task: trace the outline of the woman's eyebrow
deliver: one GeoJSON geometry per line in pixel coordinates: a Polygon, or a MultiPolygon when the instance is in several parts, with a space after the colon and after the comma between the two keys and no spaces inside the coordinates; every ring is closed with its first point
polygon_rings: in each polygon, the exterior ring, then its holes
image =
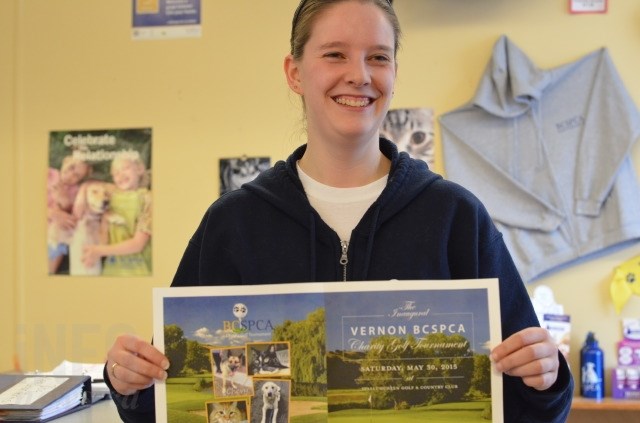
{"type": "MultiPolygon", "coordinates": [[[[347,43],[339,41],[332,41],[319,45],[318,49],[324,50],[322,49],[343,48],[347,46],[347,43]]],[[[385,51],[390,53],[393,52],[393,47],[383,44],[379,44],[371,47],[372,49],[385,51]]]]}

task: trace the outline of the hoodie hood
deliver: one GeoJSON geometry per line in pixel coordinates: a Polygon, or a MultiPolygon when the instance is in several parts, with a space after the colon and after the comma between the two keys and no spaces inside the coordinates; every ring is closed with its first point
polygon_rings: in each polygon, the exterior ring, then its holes
{"type": "MultiPolygon", "coordinates": [[[[363,269],[355,278],[366,279],[376,231],[381,225],[405,207],[429,185],[442,177],[429,170],[425,162],[413,159],[405,152],[398,152],[396,145],[388,140],[380,138],[380,150],[392,163],[386,187],[378,198],[367,211],[352,233],[352,239],[366,239],[365,256],[363,269]]],[[[306,145],[302,145],[285,161],[279,161],[270,169],[260,174],[255,180],[244,185],[243,188],[253,193],[293,219],[297,223],[308,229],[311,248],[310,267],[310,280],[315,280],[315,268],[316,262],[315,251],[316,241],[339,248],[339,240],[334,231],[318,230],[321,225],[326,225],[308,201],[302,185],[298,176],[296,164],[306,151],[306,145]]]]}
{"type": "MultiPolygon", "coordinates": [[[[382,223],[403,208],[433,181],[441,178],[441,176],[429,170],[425,162],[412,159],[406,152],[398,152],[396,145],[388,140],[380,138],[380,151],[391,160],[391,167],[387,184],[380,196],[371,207],[379,208],[378,222],[382,223]]],[[[297,161],[301,159],[307,149],[305,144],[294,151],[286,161],[280,161],[267,171],[262,173],[254,180],[242,186],[259,196],[293,218],[301,224],[308,225],[308,213],[313,210],[307,199],[302,185],[299,179],[296,166],[297,161]]]]}
{"type": "Polygon", "coordinates": [[[501,36],[494,46],[492,57],[481,80],[477,91],[472,103],[499,117],[507,118],[520,116],[530,110],[534,102],[540,99],[542,93],[551,81],[551,72],[539,69],[531,61],[522,51],[505,36],[501,36]]]}

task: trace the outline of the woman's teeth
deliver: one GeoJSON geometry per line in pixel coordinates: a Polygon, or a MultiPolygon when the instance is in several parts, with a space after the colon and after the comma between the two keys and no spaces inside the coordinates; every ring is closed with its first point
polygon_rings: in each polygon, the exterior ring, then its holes
{"type": "Polygon", "coordinates": [[[367,106],[370,102],[370,99],[365,97],[366,98],[349,98],[339,97],[334,100],[339,104],[346,105],[352,107],[363,107],[367,106]]]}

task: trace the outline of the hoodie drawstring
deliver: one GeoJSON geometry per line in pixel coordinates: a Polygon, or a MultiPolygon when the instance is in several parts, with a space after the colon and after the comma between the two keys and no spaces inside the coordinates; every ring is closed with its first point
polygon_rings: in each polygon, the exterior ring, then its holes
{"type": "Polygon", "coordinates": [[[365,260],[363,271],[363,280],[367,280],[373,247],[374,240],[377,224],[379,217],[380,211],[380,207],[381,206],[377,205],[374,211],[367,241],[365,260]]]}
{"type": "Polygon", "coordinates": [[[310,223],[309,227],[310,229],[310,234],[309,238],[310,242],[310,257],[309,270],[310,272],[309,277],[309,281],[316,281],[316,238],[315,219],[313,213],[309,213],[309,217],[310,223]]]}

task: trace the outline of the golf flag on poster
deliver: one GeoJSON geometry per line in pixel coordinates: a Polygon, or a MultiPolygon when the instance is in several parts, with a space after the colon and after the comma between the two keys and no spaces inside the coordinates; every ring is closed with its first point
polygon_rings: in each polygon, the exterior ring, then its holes
{"type": "Polygon", "coordinates": [[[394,417],[424,420],[453,418],[457,422],[502,421],[502,377],[490,366],[489,350],[501,341],[500,310],[497,279],[455,281],[390,281],[311,283],[271,285],[159,288],[153,289],[154,343],[170,360],[169,379],[155,384],[157,422],[203,421],[191,416],[205,415],[208,423],[216,422],[215,416],[233,412],[239,421],[289,423],[300,421],[344,421],[359,417],[376,419],[393,411],[394,417]]]}
{"type": "Polygon", "coordinates": [[[49,165],[47,175],[47,235],[48,271],[50,275],[93,276],[148,276],[152,274],[151,244],[152,225],[151,178],[151,146],[152,132],[150,128],[51,131],[49,139],[49,165]],[[133,238],[139,243],[139,251],[122,254],[119,245],[133,238]]]}

